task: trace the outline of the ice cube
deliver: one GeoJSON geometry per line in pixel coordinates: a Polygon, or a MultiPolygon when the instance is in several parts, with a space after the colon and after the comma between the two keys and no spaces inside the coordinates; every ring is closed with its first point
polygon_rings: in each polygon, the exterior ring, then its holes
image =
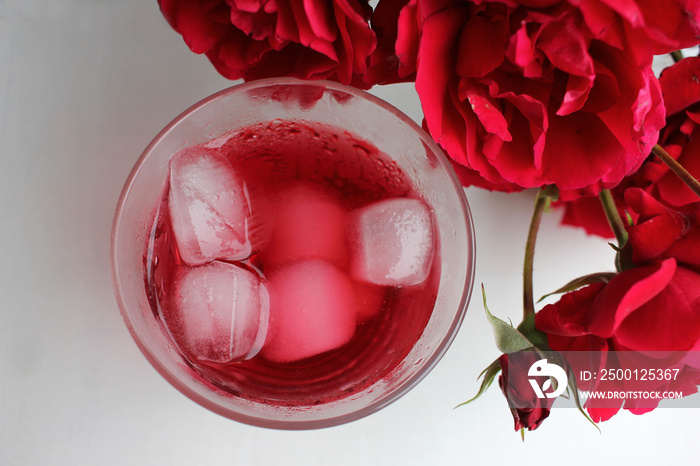
{"type": "Polygon", "coordinates": [[[310,259],[321,259],[342,267],[347,264],[348,256],[346,237],[346,227],[348,210],[336,195],[315,185],[301,182],[292,182],[279,192],[279,199],[275,207],[276,217],[268,246],[263,258],[265,264],[272,267],[310,259]]]}
{"type": "Polygon", "coordinates": [[[379,285],[392,286],[408,286],[423,282],[428,276],[432,261],[434,246],[433,229],[431,215],[425,204],[418,199],[408,198],[394,198],[376,202],[355,211],[351,216],[349,228],[349,237],[351,245],[351,273],[355,279],[379,285]]]}
{"type": "Polygon", "coordinates": [[[240,260],[249,256],[252,248],[249,238],[250,209],[247,191],[228,160],[223,155],[202,149],[193,149],[189,148],[174,155],[170,163],[170,180],[169,209],[175,238],[179,253],[183,261],[190,265],[198,265],[217,259],[240,260]]]}
{"type": "Polygon", "coordinates": [[[270,309],[270,317],[268,337],[261,351],[261,355],[273,362],[287,363],[300,360],[338,348],[348,342],[354,334],[356,325],[356,306],[352,282],[347,275],[330,263],[319,260],[312,260],[295,263],[277,270],[269,275],[270,309]]]}
{"type": "Polygon", "coordinates": [[[172,326],[178,343],[197,359],[222,363],[249,359],[259,352],[266,337],[269,318],[269,297],[266,285],[257,274],[248,269],[229,263],[215,261],[198,267],[182,267],[176,276],[176,291],[174,299],[176,325],[172,326]]]}

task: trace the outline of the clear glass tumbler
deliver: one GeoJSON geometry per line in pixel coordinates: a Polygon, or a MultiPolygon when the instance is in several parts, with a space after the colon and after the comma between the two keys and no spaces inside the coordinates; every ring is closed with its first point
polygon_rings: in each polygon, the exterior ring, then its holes
{"type": "Polygon", "coordinates": [[[402,396],[428,374],[451,344],[463,320],[472,291],[475,259],[473,225],[464,191],[443,152],[427,134],[409,118],[387,103],[363,91],[330,82],[307,82],[289,78],[260,80],[232,87],[208,97],[179,115],[157,135],[139,158],[125,184],[114,217],[111,252],[115,293],[123,318],[137,345],[156,370],[170,383],[188,397],[209,410],[231,419],[256,426],[281,429],[307,429],[329,427],[358,419],[377,411],[402,396]],[[339,371],[346,379],[327,386],[323,396],[317,396],[302,383],[286,390],[283,383],[275,387],[278,396],[248,395],[250,385],[223,384],[203,375],[202,369],[182,352],[148,294],[146,250],[154,229],[154,219],[169,172],[169,162],[174,153],[186,147],[204,143],[239,130],[271,122],[300,122],[311,125],[330,125],[371,144],[388,157],[408,179],[430,210],[434,220],[436,273],[433,279],[437,292],[428,319],[423,323],[415,339],[402,343],[400,333],[377,338],[389,343],[367,346],[362,359],[378,363],[355,363],[351,360],[339,371]],[[384,365],[379,364],[388,354],[401,354],[400,358],[384,365]],[[396,347],[407,347],[397,353],[396,347]]]}

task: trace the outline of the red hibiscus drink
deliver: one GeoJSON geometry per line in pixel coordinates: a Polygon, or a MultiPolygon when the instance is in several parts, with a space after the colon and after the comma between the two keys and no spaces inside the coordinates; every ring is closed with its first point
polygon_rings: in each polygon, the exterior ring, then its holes
{"type": "Polygon", "coordinates": [[[304,405],[324,402],[361,388],[398,365],[415,343],[429,319],[437,294],[439,259],[434,257],[433,221],[428,206],[419,198],[402,172],[373,147],[338,128],[326,128],[295,122],[273,122],[248,127],[203,145],[185,149],[172,156],[168,180],[146,256],[148,289],[151,305],[192,367],[205,379],[243,397],[288,405],[304,405]]]}
{"type": "Polygon", "coordinates": [[[235,87],[209,98],[181,115],[154,140],[134,169],[120,200],[113,231],[113,260],[116,293],[126,322],[142,352],[167,380],[193,400],[226,417],[258,426],[291,429],[325,427],[364,417],[396,399],[426,375],[448,347],[461,322],[471,291],[473,271],[473,236],[464,194],[439,149],[407,118],[383,102],[357,90],[330,83],[309,83],[287,79],[260,81],[235,87]]]}

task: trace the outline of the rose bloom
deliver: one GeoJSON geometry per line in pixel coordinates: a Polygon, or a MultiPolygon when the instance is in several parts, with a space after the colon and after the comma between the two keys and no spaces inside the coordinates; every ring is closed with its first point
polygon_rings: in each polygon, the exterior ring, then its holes
{"type": "MultiPolygon", "coordinates": [[[[659,79],[667,114],[666,125],[660,132],[659,144],[691,174],[696,178],[700,177],[700,86],[697,81],[700,76],[700,57],[688,57],[665,69],[659,79]]],[[[626,178],[611,191],[618,208],[624,219],[624,212],[630,209],[624,200],[624,191],[630,187],[640,187],[668,205],[679,207],[699,200],[697,196],[657,157],[651,155],[643,164],[639,170],[626,178]]],[[[561,223],[570,225],[583,227],[587,233],[609,238],[613,235],[598,199],[589,197],[560,203],[566,209],[561,223]]]]}
{"type": "Polygon", "coordinates": [[[366,72],[369,57],[376,45],[376,38],[368,23],[371,9],[364,0],[159,0],[162,13],[169,23],[182,37],[193,52],[206,55],[219,72],[226,78],[248,80],[266,77],[292,76],[304,79],[329,79],[360,87],[366,87],[361,76],[366,72]]]}
{"type": "Polygon", "coordinates": [[[540,356],[535,351],[522,351],[522,352],[500,355],[499,360],[502,371],[498,382],[501,389],[508,402],[514,421],[514,427],[516,431],[522,429],[535,430],[549,415],[554,399],[550,398],[541,399],[537,397],[528,381],[528,371],[532,364],[539,360],[540,356]]]}
{"type": "MultiPolygon", "coordinates": [[[[506,191],[555,184],[570,198],[617,185],[625,175],[637,170],[656,142],[665,117],[659,85],[651,70],[653,55],[698,43],[696,18],[700,13],[690,0],[665,1],[567,0],[411,0],[405,3],[395,0],[381,0],[377,9],[386,1],[393,5],[372,21],[397,22],[395,49],[397,78],[414,75],[429,132],[461,167],[458,172],[463,183],[506,191]]],[[[381,46],[377,53],[389,55],[381,46]]],[[[380,35],[380,43],[390,43],[380,35]]]]}
{"type": "MultiPolygon", "coordinates": [[[[599,356],[594,362],[573,361],[572,365],[577,376],[583,369],[600,374],[602,368],[630,367],[640,369],[678,369],[678,375],[673,380],[639,381],[633,380],[594,382],[592,388],[600,390],[667,390],[682,391],[684,396],[695,393],[700,382],[700,248],[700,202],[687,207],[682,211],[668,208],[639,188],[629,188],[625,195],[625,201],[638,215],[637,224],[628,228],[629,240],[626,247],[630,266],[607,282],[596,283],[566,294],[557,303],[549,305],[536,314],[536,327],[547,334],[549,347],[558,352],[579,351],[599,356]]],[[[587,408],[594,421],[610,419],[622,406],[637,414],[653,410],[659,400],[617,400],[588,402],[587,408]]],[[[591,383],[580,379],[579,384],[591,383]]]]}

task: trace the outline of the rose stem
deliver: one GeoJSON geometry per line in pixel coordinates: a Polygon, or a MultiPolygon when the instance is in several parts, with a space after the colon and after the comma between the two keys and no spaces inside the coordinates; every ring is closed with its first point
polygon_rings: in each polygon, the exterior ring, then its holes
{"type": "Polygon", "coordinates": [[[622,248],[628,239],[628,235],[623,221],[615,204],[614,198],[608,189],[604,189],[598,194],[607,219],[618,243],[618,248],[622,248]]]}
{"type": "Polygon", "coordinates": [[[669,53],[674,61],[675,62],[677,63],[678,62],[684,58],[682,52],[679,50],[669,53]]]}
{"type": "Polygon", "coordinates": [[[523,318],[523,322],[527,327],[531,319],[534,328],[534,318],[535,312],[533,288],[533,276],[534,256],[536,239],[543,213],[551,200],[548,187],[539,188],[535,202],[535,206],[528,233],[525,250],[523,280],[523,307],[524,311],[523,318]]]}
{"type": "Polygon", "coordinates": [[[700,197],[700,182],[695,178],[679,163],[658,144],[652,148],[652,153],[664,162],[672,171],[678,175],[681,179],[696,195],[700,197]]]}

